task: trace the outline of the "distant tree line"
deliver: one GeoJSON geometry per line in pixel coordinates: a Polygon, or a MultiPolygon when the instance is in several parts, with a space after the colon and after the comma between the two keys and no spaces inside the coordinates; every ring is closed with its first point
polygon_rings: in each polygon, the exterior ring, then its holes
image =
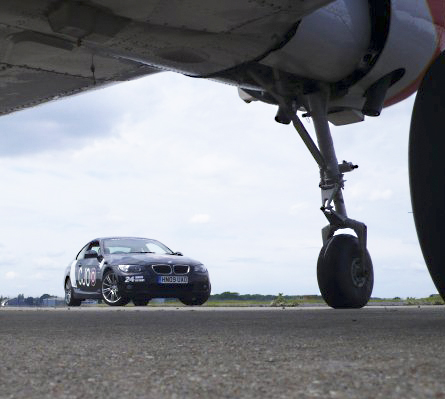
{"type": "MultiPolygon", "coordinates": [[[[276,295],[249,294],[240,294],[236,292],[231,292],[227,291],[220,294],[214,294],[210,296],[210,300],[217,300],[215,301],[224,300],[238,300],[243,301],[247,300],[258,301],[272,301],[278,296],[276,295]]],[[[314,295],[292,296],[279,294],[281,298],[288,300],[307,299],[317,299],[322,296],[314,295]]]]}
{"type": "Polygon", "coordinates": [[[240,294],[236,292],[231,292],[227,291],[220,294],[214,294],[210,296],[210,300],[245,300],[254,300],[259,301],[263,300],[266,301],[271,300],[275,298],[275,295],[250,294],[240,294]]]}

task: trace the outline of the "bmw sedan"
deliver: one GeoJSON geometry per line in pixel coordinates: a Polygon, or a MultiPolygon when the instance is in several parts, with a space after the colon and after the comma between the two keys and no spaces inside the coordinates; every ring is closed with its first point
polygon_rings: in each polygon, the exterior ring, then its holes
{"type": "Polygon", "coordinates": [[[64,279],[65,301],[68,306],[79,306],[84,299],[101,299],[110,306],[123,306],[132,301],[137,306],[145,306],[153,298],[177,298],[186,305],[201,305],[206,302],[209,297],[211,289],[208,272],[203,264],[190,258],[185,257],[179,252],[174,252],[158,241],[152,239],[129,237],[111,237],[92,240],[81,249],[74,260],[66,267],[64,279]]]}

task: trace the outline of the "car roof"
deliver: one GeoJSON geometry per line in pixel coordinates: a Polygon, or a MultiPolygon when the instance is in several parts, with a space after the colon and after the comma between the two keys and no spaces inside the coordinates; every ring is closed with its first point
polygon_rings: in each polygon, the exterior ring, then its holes
{"type": "Polygon", "coordinates": [[[141,239],[146,240],[150,238],[141,237],[125,236],[111,236],[109,237],[102,237],[96,238],[90,241],[90,242],[95,241],[101,241],[109,239],[141,239]]]}

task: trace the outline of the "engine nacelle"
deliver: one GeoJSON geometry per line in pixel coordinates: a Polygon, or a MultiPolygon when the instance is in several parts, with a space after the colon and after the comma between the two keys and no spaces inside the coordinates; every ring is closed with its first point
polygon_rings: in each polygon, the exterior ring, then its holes
{"type": "Polygon", "coordinates": [[[331,121],[336,124],[345,124],[363,120],[363,115],[378,116],[384,104],[390,105],[407,97],[417,89],[426,68],[437,54],[439,44],[438,31],[433,24],[434,18],[426,0],[413,2],[404,0],[338,0],[303,19],[295,35],[285,47],[268,55],[261,63],[306,79],[330,83],[334,93],[329,105],[331,121]]]}
{"type": "Polygon", "coordinates": [[[359,65],[366,53],[371,37],[371,22],[368,9],[368,0],[342,0],[335,2],[316,11],[302,20],[297,30],[296,34],[282,50],[274,52],[264,59],[262,63],[277,69],[285,71],[304,78],[333,83],[337,82],[354,71],[359,65]]]}

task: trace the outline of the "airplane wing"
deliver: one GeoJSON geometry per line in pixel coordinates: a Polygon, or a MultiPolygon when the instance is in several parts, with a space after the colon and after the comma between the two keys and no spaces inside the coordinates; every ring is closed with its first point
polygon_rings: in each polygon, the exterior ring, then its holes
{"type": "Polygon", "coordinates": [[[94,0],[84,3],[76,1],[34,0],[1,0],[0,5],[0,115],[12,112],[65,96],[113,83],[156,73],[165,70],[171,70],[195,77],[210,77],[215,74],[254,60],[258,60],[287,43],[293,35],[300,20],[305,16],[333,0],[140,0],[94,0]]]}

